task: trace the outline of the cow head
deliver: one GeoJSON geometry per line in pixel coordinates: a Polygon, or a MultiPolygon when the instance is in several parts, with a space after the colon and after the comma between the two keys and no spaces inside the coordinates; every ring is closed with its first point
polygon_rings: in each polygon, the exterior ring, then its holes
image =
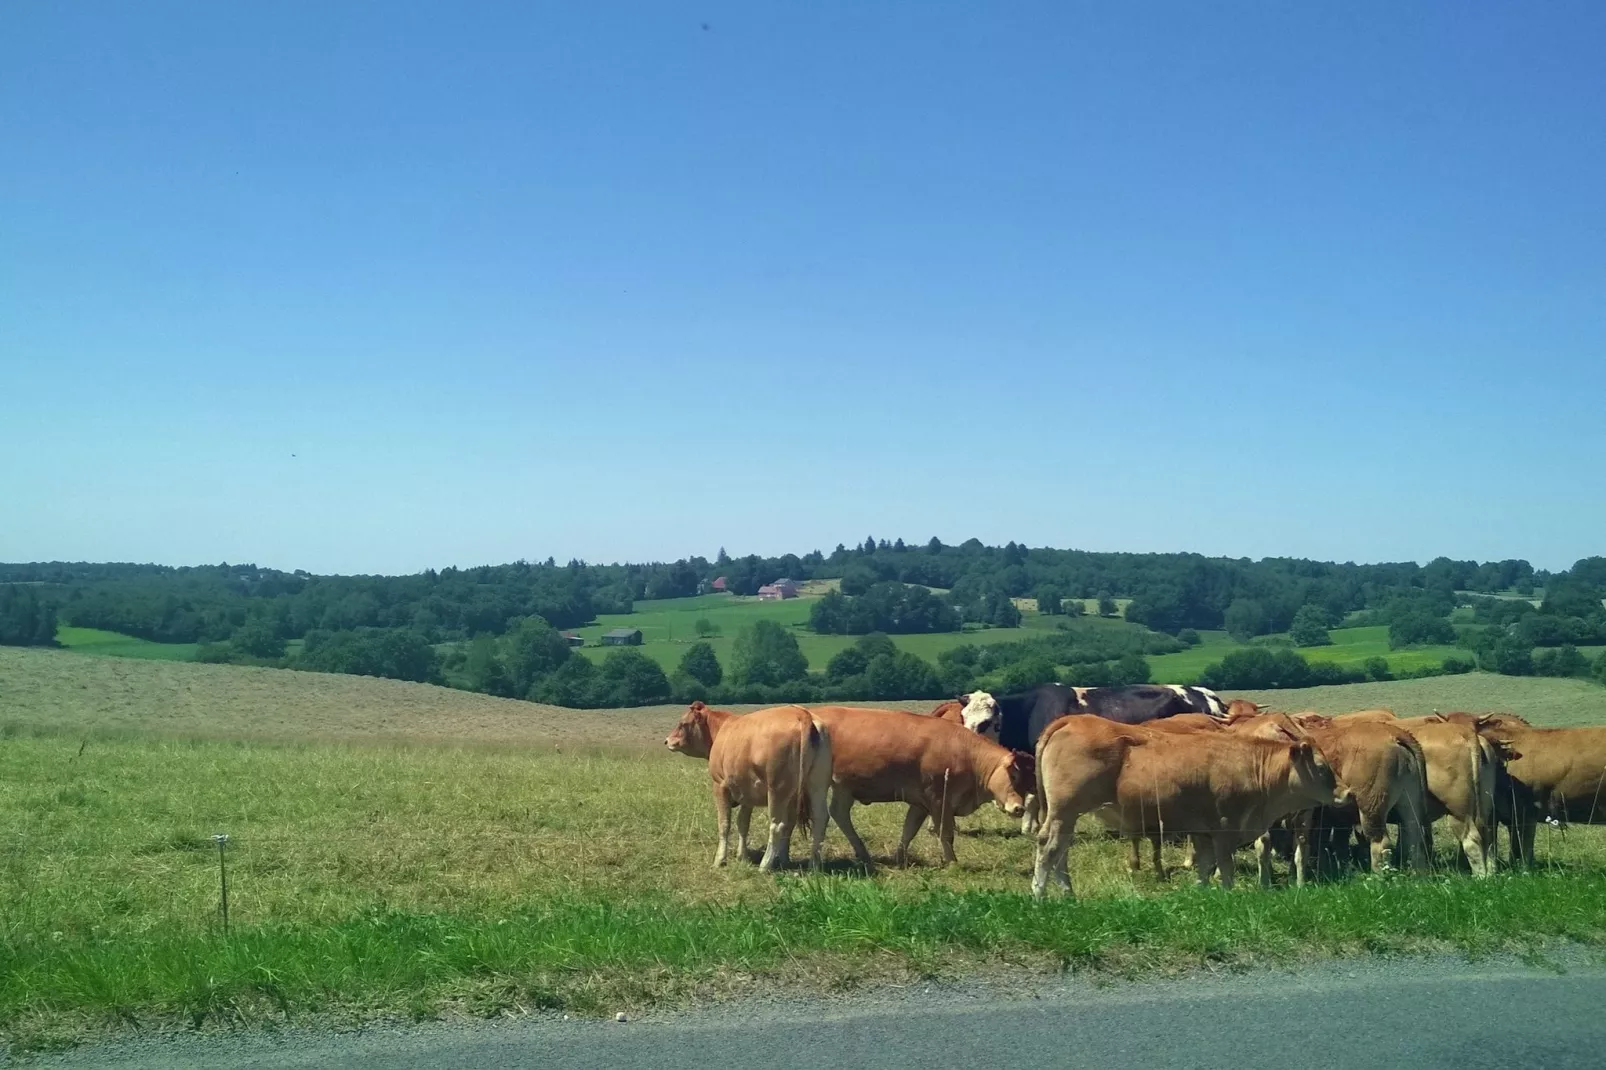
{"type": "Polygon", "coordinates": [[[1234,699],[1227,703],[1221,716],[1230,724],[1258,716],[1270,707],[1243,699],[1234,699]]]}
{"type": "MultiPolygon", "coordinates": [[[[1011,786],[1023,798],[1036,792],[1036,764],[1035,755],[1014,750],[1008,767],[1011,786]]],[[[1003,804],[995,802],[999,809],[1007,811],[1003,804]]]]}
{"type": "Polygon", "coordinates": [[[707,716],[708,709],[702,701],[692,703],[665,740],[666,746],[672,751],[696,758],[707,758],[710,752],[712,739],[707,716]]]}
{"type": "Polygon", "coordinates": [[[1329,806],[1343,806],[1353,800],[1353,793],[1339,782],[1335,772],[1323,754],[1307,739],[1287,743],[1290,762],[1289,787],[1296,793],[1320,805],[1329,806]]]}
{"type": "Polygon", "coordinates": [[[1484,737],[1491,745],[1502,762],[1510,763],[1522,758],[1522,753],[1518,748],[1516,740],[1490,735],[1484,737]]]}
{"type": "Polygon", "coordinates": [[[958,701],[964,702],[961,712],[962,722],[967,729],[980,735],[996,738],[1001,727],[1001,718],[998,703],[994,696],[985,691],[978,690],[967,695],[960,696],[958,701]]]}
{"type": "Polygon", "coordinates": [[[988,792],[999,809],[1012,818],[1019,818],[1025,811],[1025,795],[1035,791],[1035,761],[1033,756],[1018,752],[1009,752],[1009,757],[995,768],[986,785],[988,792]]]}

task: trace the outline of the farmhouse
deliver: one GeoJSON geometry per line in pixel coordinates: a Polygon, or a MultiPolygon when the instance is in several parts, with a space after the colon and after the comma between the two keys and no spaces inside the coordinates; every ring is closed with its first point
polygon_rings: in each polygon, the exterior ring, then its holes
{"type": "Polygon", "coordinates": [[[711,590],[717,593],[722,593],[727,591],[728,587],[728,581],[726,576],[721,576],[714,579],[711,584],[711,590]]]}
{"type": "Polygon", "coordinates": [[[570,647],[583,647],[585,643],[584,638],[571,632],[563,632],[562,635],[564,639],[570,647]]]}
{"type": "Polygon", "coordinates": [[[617,628],[604,633],[602,637],[602,644],[615,646],[634,645],[640,645],[643,641],[643,634],[639,628],[617,628]]]}
{"type": "Polygon", "coordinates": [[[779,600],[799,597],[799,586],[793,581],[787,578],[781,578],[772,583],[761,586],[757,591],[757,595],[760,600],[779,600]]]}

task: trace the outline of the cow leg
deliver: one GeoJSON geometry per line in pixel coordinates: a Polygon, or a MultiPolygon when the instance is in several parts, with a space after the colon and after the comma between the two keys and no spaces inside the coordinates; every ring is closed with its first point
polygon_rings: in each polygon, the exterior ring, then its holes
{"type": "Polygon", "coordinates": [[[1140,847],[1141,837],[1135,835],[1127,837],[1130,849],[1130,856],[1128,864],[1130,873],[1136,874],[1141,871],[1141,858],[1140,847]]]}
{"type": "Polygon", "coordinates": [[[943,861],[943,866],[957,864],[957,857],[954,851],[954,840],[956,825],[955,818],[950,807],[947,813],[941,814],[940,839],[943,861]]]}
{"type": "Polygon", "coordinates": [[[1460,833],[1461,846],[1465,853],[1474,875],[1480,877],[1490,876],[1494,870],[1494,861],[1489,851],[1489,847],[1484,830],[1476,821],[1469,820],[1463,823],[1460,833]]]}
{"type": "Polygon", "coordinates": [[[851,810],[855,801],[851,795],[837,787],[832,790],[830,802],[830,814],[844,834],[853,850],[856,858],[867,867],[873,865],[870,853],[851,822],[851,810]]]}
{"type": "Polygon", "coordinates": [[[824,841],[827,829],[828,815],[828,804],[827,791],[822,789],[809,791],[809,806],[811,822],[811,870],[818,871],[822,865],[824,841]]]}
{"type": "Polygon", "coordinates": [[[1040,824],[1040,801],[1037,795],[1033,793],[1027,793],[1024,798],[1024,809],[1021,821],[1021,832],[1023,836],[1031,836],[1039,830],[1040,824]]]}
{"type": "Polygon", "coordinates": [[[921,826],[929,815],[929,811],[915,804],[910,804],[907,811],[894,863],[901,868],[907,865],[909,848],[921,826]]]}
{"type": "Polygon", "coordinates": [[[1515,817],[1509,826],[1510,842],[1509,850],[1512,866],[1520,865],[1531,869],[1535,863],[1534,847],[1537,830],[1537,820],[1524,815],[1515,817]]]}
{"type": "Polygon", "coordinates": [[[737,852],[740,859],[744,861],[748,860],[749,842],[749,834],[752,809],[750,804],[744,802],[738,807],[736,823],[738,837],[737,852]]]}
{"type": "Polygon", "coordinates": [[[1263,888],[1269,888],[1272,884],[1273,869],[1272,864],[1272,840],[1269,830],[1256,839],[1256,847],[1257,865],[1260,883],[1263,888]]]}
{"type": "Polygon", "coordinates": [[[1193,868],[1199,885],[1204,886],[1208,885],[1212,874],[1215,870],[1215,850],[1212,837],[1208,835],[1194,835],[1190,837],[1193,868]]]}
{"type": "Polygon", "coordinates": [[[1032,884],[1033,896],[1038,899],[1044,898],[1050,874],[1067,894],[1072,894],[1067,862],[1068,852],[1075,840],[1074,818],[1070,821],[1051,815],[1039,833],[1032,884]]]}
{"type": "Polygon", "coordinates": [[[1157,880],[1163,881],[1167,880],[1169,875],[1163,861],[1162,846],[1163,836],[1154,833],[1151,837],[1153,867],[1157,880]]]}
{"type": "Polygon", "coordinates": [[[1423,823],[1418,809],[1407,799],[1399,804],[1392,813],[1397,823],[1401,867],[1408,867],[1414,876],[1422,876],[1428,873],[1428,861],[1424,846],[1423,823]]]}
{"type": "Polygon", "coordinates": [[[1232,889],[1235,875],[1234,850],[1236,846],[1236,838],[1229,835],[1214,837],[1215,866],[1223,889],[1232,889]]]}
{"type": "Polygon", "coordinates": [[[714,862],[715,868],[726,865],[730,832],[730,801],[722,786],[714,786],[713,797],[716,814],[718,837],[718,845],[714,862]]]}
{"type": "Polygon", "coordinates": [[[766,848],[759,864],[760,871],[770,871],[776,868],[784,868],[789,862],[789,842],[797,810],[797,800],[782,795],[772,785],[767,798],[769,816],[766,848]]]}

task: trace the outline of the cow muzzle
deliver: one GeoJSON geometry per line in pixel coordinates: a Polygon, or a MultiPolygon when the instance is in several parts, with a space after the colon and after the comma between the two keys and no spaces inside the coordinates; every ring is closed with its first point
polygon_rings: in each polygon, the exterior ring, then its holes
{"type": "Polygon", "coordinates": [[[1001,808],[1009,817],[1018,819],[1025,814],[1025,806],[1019,802],[1015,802],[1001,808]]]}

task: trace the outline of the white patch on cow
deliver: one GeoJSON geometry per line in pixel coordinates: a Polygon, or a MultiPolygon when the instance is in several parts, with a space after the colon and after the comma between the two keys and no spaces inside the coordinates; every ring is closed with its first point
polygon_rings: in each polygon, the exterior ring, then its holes
{"type": "Polygon", "coordinates": [[[1091,688],[1079,686],[1071,688],[1074,694],[1079,707],[1085,708],[1087,704],[1086,697],[1091,688]]]}
{"type": "Polygon", "coordinates": [[[1187,687],[1180,685],[1165,685],[1179,697],[1185,700],[1190,700],[1187,687]]]}
{"type": "Polygon", "coordinates": [[[1226,717],[1226,707],[1218,694],[1212,690],[1200,687],[1196,687],[1192,689],[1204,697],[1207,707],[1207,711],[1212,717],[1221,718],[1226,717]]]}
{"type": "Polygon", "coordinates": [[[996,699],[986,691],[978,690],[966,696],[966,703],[960,712],[964,726],[969,730],[981,735],[996,736],[999,730],[999,711],[996,699]]]}

